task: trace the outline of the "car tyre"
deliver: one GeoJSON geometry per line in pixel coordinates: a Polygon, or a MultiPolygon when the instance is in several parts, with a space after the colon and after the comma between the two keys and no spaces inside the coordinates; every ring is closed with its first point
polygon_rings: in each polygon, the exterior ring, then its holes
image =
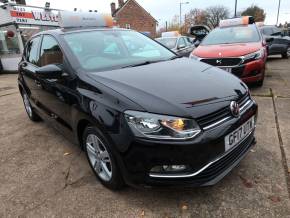
{"type": "Polygon", "coordinates": [[[34,110],[30,102],[30,100],[27,94],[28,93],[22,92],[24,93],[21,93],[23,101],[24,106],[27,114],[30,120],[36,122],[41,121],[41,118],[39,116],[34,110]]]}
{"type": "Polygon", "coordinates": [[[288,46],[287,50],[282,54],[282,58],[287,59],[290,57],[290,46],[288,46]]]}
{"type": "Polygon", "coordinates": [[[113,150],[111,145],[104,135],[97,127],[93,126],[89,126],[84,130],[83,137],[83,147],[85,151],[88,161],[95,175],[102,184],[106,187],[112,190],[120,190],[124,186],[124,182],[121,173],[117,164],[116,159],[113,153],[113,150]]]}

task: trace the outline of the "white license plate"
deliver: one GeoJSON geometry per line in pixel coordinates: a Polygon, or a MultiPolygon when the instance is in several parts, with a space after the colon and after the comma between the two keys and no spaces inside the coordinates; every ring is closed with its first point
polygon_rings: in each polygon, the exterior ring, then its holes
{"type": "Polygon", "coordinates": [[[236,145],[240,143],[255,127],[255,118],[254,116],[251,118],[237,129],[232,132],[225,137],[225,151],[227,151],[232,148],[236,145]]]}
{"type": "Polygon", "coordinates": [[[227,72],[232,73],[232,68],[225,68],[221,67],[220,69],[225,70],[227,72]]]}

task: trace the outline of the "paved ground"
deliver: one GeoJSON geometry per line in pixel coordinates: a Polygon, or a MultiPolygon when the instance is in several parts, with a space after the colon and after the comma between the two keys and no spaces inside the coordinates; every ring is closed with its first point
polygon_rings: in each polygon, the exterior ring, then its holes
{"type": "Polygon", "coordinates": [[[252,92],[260,107],[260,111],[257,132],[257,144],[237,168],[218,184],[213,187],[189,189],[161,189],[137,190],[129,187],[119,192],[112,192],[104,188],[95,178],[90,170],[85,158],[78,147],[72,145],[63,137],[44,123],[32,123],[27,118],[19,95],[16,88],[16,75],[0,75],[0,217],[112,217],[290,217],[290,202],[289,197],[290,183],[289,179],[290,153],[290,60],[270,59],[268,63],[267,78],[263,88],[252,88],[252,92]]]}

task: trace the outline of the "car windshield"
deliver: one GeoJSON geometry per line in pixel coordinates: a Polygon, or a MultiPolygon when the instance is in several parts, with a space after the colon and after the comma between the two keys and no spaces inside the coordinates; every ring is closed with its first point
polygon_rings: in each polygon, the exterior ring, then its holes
{"type": "Polygon", "coordinates": [[[115,30],[104,30],[92,31],[69,33],[64,35],[64,39],[79,62],[82,68],[87,71],[99,71],[117,69],[127,67],[131,67],[135,65],[140,65],[148,63],[168,60],[174,58],[176,55],[170,51],[144,35],[134,31],[120,30],[115,30]]]}
{"type": "Polygon", "coordinates": [[[259,34],[255,25],[250,25],[246,26],[239,26],[231,27],[217,28],[212,31],[208,35],[203,41],[200,45],[208,45],[225,44],[240,43],[257,42],[261,39],[260,38],[259,34]]]}
{"type": "Polygon", "coordinates": [[[170,49],[172,49],[176,47],[177,38],[160,38],[156,39],[156,40],[165,46],[170,49]]]}

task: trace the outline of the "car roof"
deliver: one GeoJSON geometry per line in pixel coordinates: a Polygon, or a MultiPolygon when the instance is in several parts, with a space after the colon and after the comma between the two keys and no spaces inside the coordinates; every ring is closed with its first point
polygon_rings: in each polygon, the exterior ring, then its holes
{"type": "Polygon", "coordinates": [[[35,36],[40,35],[46,34],[55,35],[60,35],[72,33],[84,32],[93,31],[134,31],[132,30],[120,28],[109,28],[103,27],[99,28],[93,27],[87,27],[85,28],[61,28],[50,30],[43,31],[36,34],[35,36]]]}
{"type": "Polygon", "coordinates": [[[186,37],[188,36],[184,36],[180,35],[182,36],[170,37],[160,37],[155,39],[177,39],[182,37],[186,37]]]}
{"type": "Polygon", "coordinates": [[[248,27],[257,26],[254,22],[253,24],[240,25],[236,25],[230,26],[221,27],[219,26],[215,28],[217,29],[225,29],[229,28],[242,27],[248,27]]]}
{"type": "Polygon", "coordinates": [[[268,27],[273,28],[274,27],[275,28],[279,28],[277,26],[273,25],[264,25],[259,28],[270,28],[268,27]]]}

